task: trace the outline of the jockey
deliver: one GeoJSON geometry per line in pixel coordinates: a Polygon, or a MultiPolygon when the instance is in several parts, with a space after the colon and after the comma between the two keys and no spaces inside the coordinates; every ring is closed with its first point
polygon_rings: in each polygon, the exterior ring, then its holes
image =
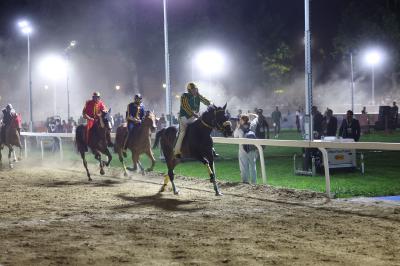
{"type": "Polygon", "coordinates": [[[4,143],[5,141],[6,134],[5,130],[12,122],[14,118],[15,120],[16,114],[16,113],[11,104],[10,103],[2,110],[3,116],[1,131],[1,142],[4,143]]]}
{"type": "Polygon", "coordinates": [[[124,150],[125,152],[127,147],[126,147],[128,140],[129,136],[133,134],[134,129],[138,127],[141,123],[145,114],[144,107],[141,94],[136,94],[134,97],[134,101],[128,104],[126,114],[126,118],[128,130],[128,134],[124,142],[124,150]]]}
{"type": "MultiPolygon", "coordinates": [[[[82,112],[83,117],[87,120],[86,133],[86,139],[87,145],[89,142],[89,134],[90,130],[98,119],[100,118],[101,114],[101,112],[106,112],[106,108],[104,103],[100,98],[100,93],[98,92],[94,92],[92,96],[92,100],[90,100],[86,101],[85,105],[82,112]]],[[[106,140],[108,141],[108,146],[112,147],[112,144],[110,140],[106,140]]]]}
{"type": "Polygon", "coordinates": [[[185,134],[188,125],[194,122],[199,117],[198,113],[200,108],[200,102],[208,106],[212,103],[209,100],[199,94],[197,86],[193,82],[187,83],[187,92],[181,95],[181,103],[179,115],[179,132],[177,140],[175,145],[174,152],[176,158],[181,158],[181,147],[185,134]]]}

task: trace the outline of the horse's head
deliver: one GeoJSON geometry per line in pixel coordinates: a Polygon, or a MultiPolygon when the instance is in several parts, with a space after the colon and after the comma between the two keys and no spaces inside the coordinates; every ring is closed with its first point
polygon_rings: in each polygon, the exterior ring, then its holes
{"type": "Polygon", "coordinates": [[[110,130],[112,129],[114,124],[114,120],[111,114],[111,108],[107,111],[102,111],[101,116],[101,127],[105,127],[106,129],[110,130]]]}
{"type": "Polygon", "coordinates": [[[232,125],[226,112],[226,108],[227,104],[226,104],[222,107],[218,107],[214,105],[210,105],[207,110],[207,111],[203,113],[202,118],[203,120],[208,121],[212,127],[222,132],[225,137],[232,136],[233,132],[232,129],[232,125]]]}
{"type": "Polygon", "coordinates": [[[143,126],[149,127],[148,128],[152,131],[150,132],[155,132],[156,128],[157,128],[156,121],[157,121],[154,112],[148,111],[147,111],[144,118],[143,122],[143,126]]]}

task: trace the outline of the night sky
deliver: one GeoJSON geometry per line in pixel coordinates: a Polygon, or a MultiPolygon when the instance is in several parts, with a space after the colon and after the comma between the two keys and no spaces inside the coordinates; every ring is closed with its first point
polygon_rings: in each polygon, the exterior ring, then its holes
{"type": "MultiPolygon", "coordinates": [[[[61,53],[71,40],[78,40],[78,46],[71,52],[71,59],[74,69],[71,74],[71,88],[74,113],[79,115],[81,106],[85,99],[89,98],[92,91],[98,90],[121,111],[125,108],[127,96],[131,97],[135,92],[141,92],[151,107],[162,107],[164,94],[161,85],[164,81],[164,50],[162,0],[156,0],[33,0],[1,0],[0,5],[0,54],[2,61],[0,67],[0,88],[3,99],[0,104],[14,100],[20,109],[26,108],[24,101],[14,99],[24,95],[26,91],[26,39],[18,31],[16,24],[18,19],[25,18],[31,21],[35,29],[32,39],[32,70],[35,78],[35,61],[39,61],[41,56],[49,51],[61,53]],[[124,89],[117,93],[112,89],[118,83],[124,89]]],[[[193,49],[210,44],[223,47],[229,56],[230,74],[218,80],[230,94],[224,97],[245,95],[249,87],[260,88],[256,84],[259,77],[257,71],[253,71],[253,64],[258,60],[255,51],[262,48],[265,40],[273,45],[273,32],[277,31],[287,43],[291,45],[296,55],[295,69],[301,74],[304,68],[304,48],[302,42],[304,31],[304,1],[284,0],[254,0],[250,1],[238,0],[168,0],[168,8],[171,74],[173,91],[177,94],[184,90],[184,84],[191,80],[190,62],[193,49]]],[[[342,0],[329,1],[323,0],[312,0],[311,5],[311,17],[314,64],[320,66],[326,58],[322,58],[317,51],[324,49],[326,55],[333,51],[333,39],[337,31],[342,13],[348,1],[342,0]]],[[[37,105],[44,99],[51,99],[40,90],[46,82],[38,78],[33,81],[37,105]]],[[[316,77],[323,79],[328,75],[329,68],[316,68],[316,77]]],[[[61,83],[58,87],[65,86],[61,83]]]]}

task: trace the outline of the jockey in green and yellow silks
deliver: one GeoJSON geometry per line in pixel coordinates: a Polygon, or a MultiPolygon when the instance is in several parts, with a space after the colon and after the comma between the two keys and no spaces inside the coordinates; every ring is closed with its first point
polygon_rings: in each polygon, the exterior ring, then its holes
{"type": "Polygon", "coordinates": [[[181,147],[184,136],[188,125],[194,122],[199,117],[198,113],[200,108],[200,102],[208,106],[212,103],[203,96],[199,94],[197,86],[191,82],[187,84],[187,92],[182,94],[181,98],[181,102],[179,116],[179,132],[177,140],[175,145],[174,152],[175,156],[179,159],[181,152],[181,147]]]}

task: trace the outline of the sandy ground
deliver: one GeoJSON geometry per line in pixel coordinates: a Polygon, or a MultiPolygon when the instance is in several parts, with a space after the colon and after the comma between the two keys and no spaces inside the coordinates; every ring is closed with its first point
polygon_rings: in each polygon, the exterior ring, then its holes
{"type": "Polygon", "coordinates": [[[169,191],[159,194],[158,190],[162,181],[162,176],[154,174],[143,177],[134,173],[128,178],[122,177],[120,169],[107,169],[105,176],[99,176],[95,165],[90,165],[94,181],[88,183],[81,164],[62,166],[52,169],[48,166],[19,163],[13,170],[5,169],[0,172],[0,265],[206,265],[210,264],[241,265],[400,265],[400,205],[364,200],[329,200],[317,193],[239,184],[220,183],[225,196],[215,197],[209,181],[190,178],[178,178],[177,184],[181,192],[177,197],[169,191]]]}

